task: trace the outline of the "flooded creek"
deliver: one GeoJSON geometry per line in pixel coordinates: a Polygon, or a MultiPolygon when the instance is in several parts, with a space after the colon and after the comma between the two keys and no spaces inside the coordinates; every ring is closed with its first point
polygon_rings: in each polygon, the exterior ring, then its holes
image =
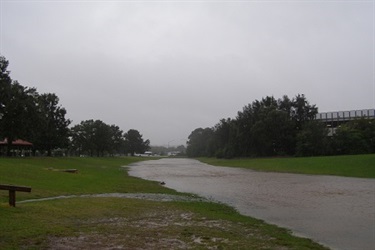
{"type": "Polygon", "coordinates": [[[212,200],[222,202],[235,207],[241,214],[261,219],[269,223],[278,225],[292,230],[294,234],[310,238],[333,249],[360,249],[367,250],[374,249],[375,243],[375,179],[350,178],[329,176],[320,176],[293,174],[271,173],[260,172],[237,168],[217,167],[211,166],[192,159],[162,159],[136,163],[129,166],[129,174],[138,177],[145,179],[165,182],[167,187],[183,192],[193,193],[212,200]]]}

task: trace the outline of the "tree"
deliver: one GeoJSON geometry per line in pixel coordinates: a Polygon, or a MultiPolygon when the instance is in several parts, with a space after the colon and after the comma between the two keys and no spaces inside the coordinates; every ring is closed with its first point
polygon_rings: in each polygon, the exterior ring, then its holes
{"type": "Polygon", "coordinates": [[[96,153],[96,156],[104,156],[105,153],[110,151],[112,146],[112,138],[110,126],[106,124],[103,121],[99,120],[95,120],[93,126],[93,133],[91,138],[92,138],[93,147],[96,153]]]}
{"type": "Polygon", "coordinates": [[[150,145],[150,141],[147,139],[145,142],[142,138],[142,136],[138,131],[134,129],[131,129],[124,135],[125,139],[125,143],[126,151],[132,155],[133,157],[135,153],[143,153],[149,149],[150,148],[149,143],[150,145]]]}
{"type": "Polygon", "coordinates": [[[11,98],[11,85],[12,81],[9,75],[9,71],[7,69],[9,62],[2,56],[0,56],[0,138],[2,138],[5,136],[3,126],[4,121],[5,109],[11,98]]]}
{"type": "Polygon", "coordinates": [[[77,153],[78,157],[79,156],[83,155],[85,150],[86,150],[85,145],[86,139],[88,138],[85,138],[85,133],[83,129],[83,122],[82,122],[78,125],[76,125],[71,128],[71,133],[70,131],[71,137],[71,139],[70,146],[73,151],[77,153]]]}
{"type": "Polygon", "coordinates": [[[286,112],[275,109],[267,111],[267,115],[262,116],[262,119],[256,122],[252,128],[252,138],[254,147],[253,151],[256,155],[261,156],[284,155],[292,154],[294,151],[294,139],[293,124],[286,112]]]}
{"type": "Polygon", "coordinates": [[[214,145],[213,140],[214,131],[210,128],[197,128],[189,135],[187,145],[187,155],[190,157],[212,156],[214,155],[215,149],[213,146],[214,145]]]}
{"type": "Polygon", "coordinates": [[[95,151],[94,142],[93,143],[94,127],[94,121],[92,120],[88,120],[84,121],[81,121],[81,123],[76,125],[71,128],[71,137],[72,135],[71,142],[72,149],[78,152],[78,155],[87,154],[88,154],[93,157],[95,151]]]}
{"type": "Polygon", "coordinates": [[[37,131],[39,132],[35,139],[34,144],[35,147],[41,150],[46,150],[48,156],[51,156],[52,149],[59,147],[66,147],[68,144],[69,129],[68,126],[70,125],[71,121],[65,118],[66,112],[65,108],[58,105],[60,99],[54,94],[49,93],[40,95],[37,99],[38,105],[39,118],[40,120],[38,125],[39,127],[37,131]]]}
{"type": "Polygon", "coordinates": [[[193,131],[189,137],[188,148],[188,155],[193,157],[200,156],[213,156],[230,158],[235,157],[263,156],[282,155],[295,155],[296,139],[297,132],[301,130],[304,124],[314,119],[317,112],[315,105],[310,105],[304,95],[298,95],[294,99],[289,99],[287,95],[277,100],[272,96],[263,97],[260,101],[256,100],[245,106],[242,110],[238,112],[236,119],[223,119],[215,126],[212,129],[208,128],[204,129],[200,128],[193,131]]]}
{"type": "Polygon", "coordinates": [[[7,154],[10,157],[11,153],[12,142],[17,139],[28,139],[28,137],[32,137],[34,123],[37,116],[37,109],[35,100],[38,94],[34,88],[28,88],[21,85],[16,81],[10,85],[10,98],[6,98],[2,104],[2,109],[0,129],[2,132],[3,137],[7,138],[8,141],[7,154]]]}
{"type": "Polygon", "coordinates": [[[317,156],[327,154],[329,151],[328,131],[325,125],[318,121],[310,121],[305,123],[304,127],[297,133],[296,154],[298,156],[317,156]]]}
{"type": "Polygon", "coordinates": [[[186,151],[186,147],[184,145],[180,145],[176,147],[176,151],[177,151],[181,152],[178,154],[183,155],[184,155],[186,151]]]}
{"type": "Polygon", "coordinates": [[[318,112],[318,108],[314,105],[310,105],[306,98],[302,93],[302,95],[298,94],[292,101],[292,109],[291,114],[292,118],[295,123],[295,129],[298,131],[302,129],[304,124],[305,123],[309,121],[314,120],[316,115],[318,112]]]}
{"type": "Polygon", "coordinates": [[[28,88],[24,87],[17,82],[13,82],[10,76],[10,73],[7,69],[9,62],[2,56],[0,56],[0,139],[7,138],[8,142],[7,149],[7,155],[10,156],[11,152],[12,143],[15,139],[24,138],[31,135],[31,125],[34,120],[36,108],[34,99],[37,94],[36,90],[32,88],[28,88]]]}
{"type": "Polygon", "coordinates": [[[123,132],[119,127],[115,125],[111,125],[110,127],[111,141],[111,146],[109,149],[109,151],[111,154],[116,153],[121,153],[122,149],[124,149],[125,145],[125,141],[123,136],[123,132]]]}
{"type": "Polygon", "coordinates": [[[79,125],[75,125],[71,130],[72,136],[72,142],[71,144],[73,149],[78,152],[79,155],[84,154],[88,154],[91,156],[103,156],[107,153],[111,155],[116,144],[121,143],[122,138],[118,138],[118,133],[122,134],[122,131],[118,131],[118,127],[113,125],[111,126],[107,124],[100,120],[85,120],[87,121],[82,121],[79,125]]]}
{"type": "Polygon", "coordinates": [[[251,134],[252,134],[252,128],[255,124],[256,120],[254,112],[253,105],[249,104],[243,108],[243,110],[238,112],[237,116],[235,121],[236,135],[235,141],[236,143],[234,147],[236,148],[236,156],[247,156],[251,155],[253,150],[253,146],[252,144],[253,142],[251,134]]]}
{"type": "Polygon", "coordinates": [[[240,153],[236,156],[265,156],[276,155],[293,154],[294,150],[295,134],[293,128],[293,124],[291,120],[291,116],[293,104],[291,100],[286,96],[281,99],[277,100],[273,97],[268,96],[259,101],[257,100],[250,104],[244,107],[242,112],[239,112],[235,123],[237,126],[237,134],[236,141],[240,142],[236,147],[240,153]]]}
{"type": "Polygon", "coordinates": [[[0,56],[0,138],[7,138],[8,142],[7,155],[10,155],[12,143],[15,139],[24,139],[32,141],[35,149],[47,150],[49,155],[51,155],[51,150],[56,147],[62,146],[66,146],[68,141],[68,126],[71,120],[65,119],[66,110],[58,105],[59,98],[54,94],[47,94],[39,95],[35,88],[24,87],[18,82],[11,79],[7,70],[8,62],[4,57],[0,56]]]}
{"type": "Polygon", "coordinates": [[[342,125],[337,129],[335,134],[333,137],[333,144],[337,154],[356,154],[371,153],[375,153],[375,124],[374,120],[366,119],[358,119],[347,123],[342,125]]]}
{"type": "Polygon", "coordinates": [[[215,154],[217,158],[231,158],[235,156],[235,148],[236,132],[235,128],[234,121],[229,118],[227,119],[223,119],[213,128],[214,132],[214,138],[215,154]]]}
{"type": "Polygon", "coordinates": [[[141,134],[136,130],[132,129],[123,135],[123,131],[116,125],[109,125],[99,120],[86,120],[77,125],[73,126],[71,130],[71,144],[72,150],[79,154],[77,155],[87,154],[91,156],[99,156],[112,155],[116,153],[129,153],[133,155],[136,153],[143,153],[149,149],[150,140],[143,141],[141,134]]]}

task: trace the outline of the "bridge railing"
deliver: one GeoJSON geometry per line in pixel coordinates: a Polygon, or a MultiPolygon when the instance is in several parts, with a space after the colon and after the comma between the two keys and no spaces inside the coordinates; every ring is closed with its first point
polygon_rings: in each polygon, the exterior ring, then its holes
{"type": "Polygon", "coordinates": [[[363,110],[342,111],[330,112],[318,113],[316,116],[316,120],[320,120],[324,122],[333,122],[331,121],[341,122],[348,121],[361,118],[375,119],[375,109],[365,109],[363,110]]]}

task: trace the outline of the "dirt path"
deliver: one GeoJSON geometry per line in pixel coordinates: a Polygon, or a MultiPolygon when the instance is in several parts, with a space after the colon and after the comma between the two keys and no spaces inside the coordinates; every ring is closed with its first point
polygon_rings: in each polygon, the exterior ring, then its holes
{"type": "Polygon", "coordinates": [[[258,172],[237,168],[214,167],[189,159],[163,159],[161,160],[136,163],[130,167],[130,175],[146,179],[166,182],[166,186],[181,192],[194,193],[210,199],[226,203],[236,208],[243,214],[262,219],[270,223],[291,229],[296,235],[305,236],[334,249],[364,249],[372,250],[375,244],[375,179],[346,178],[342,177],[270,173],[258,172]]]}

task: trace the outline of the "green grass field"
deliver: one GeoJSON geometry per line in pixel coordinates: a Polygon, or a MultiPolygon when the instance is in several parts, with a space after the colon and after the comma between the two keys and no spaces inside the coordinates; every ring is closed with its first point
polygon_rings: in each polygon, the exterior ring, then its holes
{"type": "Polygon", "coordinates": [[[155,193],[162,192],[175,192],[164,188],[156,183],[144,181],[140,185],[140,179],[129,177],[125,169],[121,167],[140,160],[144,160],[144,158],[87,158],[30,158],[14,159],[0,158],[0,183],[12,184],[28,186],[32,186],[32,194],[27,194],[19,193],[18,197],[21,201],[24,197],[31,198],[49,197],[53,196],[79,194],[116,193],[151,192],[155,193]],[[77,169],[79,174],[73,174],[56,171],[65,169],[77,169]]]}
{"type": "Polygon", "coordinates": [[[135,199],[116,198],[80,197],[23,203],[19,201],[55,196],[79,194],[116,193],[150,193],[179,194],[173,190],[165,188],[157,183],[128,176],[126,168],[120,167],[142,159],[140,158],[30,158],[16,159],[0,158],[0,183],[28,186],[32,187],[32,193],[17,192],[17,207],[8,206],[8,192],[0,189],[0,249],[50,249],[62,246],[68,249],[73,247],[81,249],[112,249],[116,248],[131,249],[177,249],[181,248],[204,249],[212,248],[217,249],[323,249],[325,248],[307,239],[292,236],[289,231],[239,214],[233,209],[225,205],[208,202],[155,201],[135,199]],[[61,169],[79,169],[77,174],[55,171],[61,169]]]}
{"type": "Polygon", "coordinates": [[[238,167],[251,169],[259,171],[281,172],[307,174],[322,175],[332,175],[350,177],[371,178],[375,178],[375,154],[370,154],[368,155],[359,155],[337,156],[315,157],[280,158],[254,158],[232,159],[200,158],[198,159],[201,161],[208,164],[217,166],[238,167]]]}

